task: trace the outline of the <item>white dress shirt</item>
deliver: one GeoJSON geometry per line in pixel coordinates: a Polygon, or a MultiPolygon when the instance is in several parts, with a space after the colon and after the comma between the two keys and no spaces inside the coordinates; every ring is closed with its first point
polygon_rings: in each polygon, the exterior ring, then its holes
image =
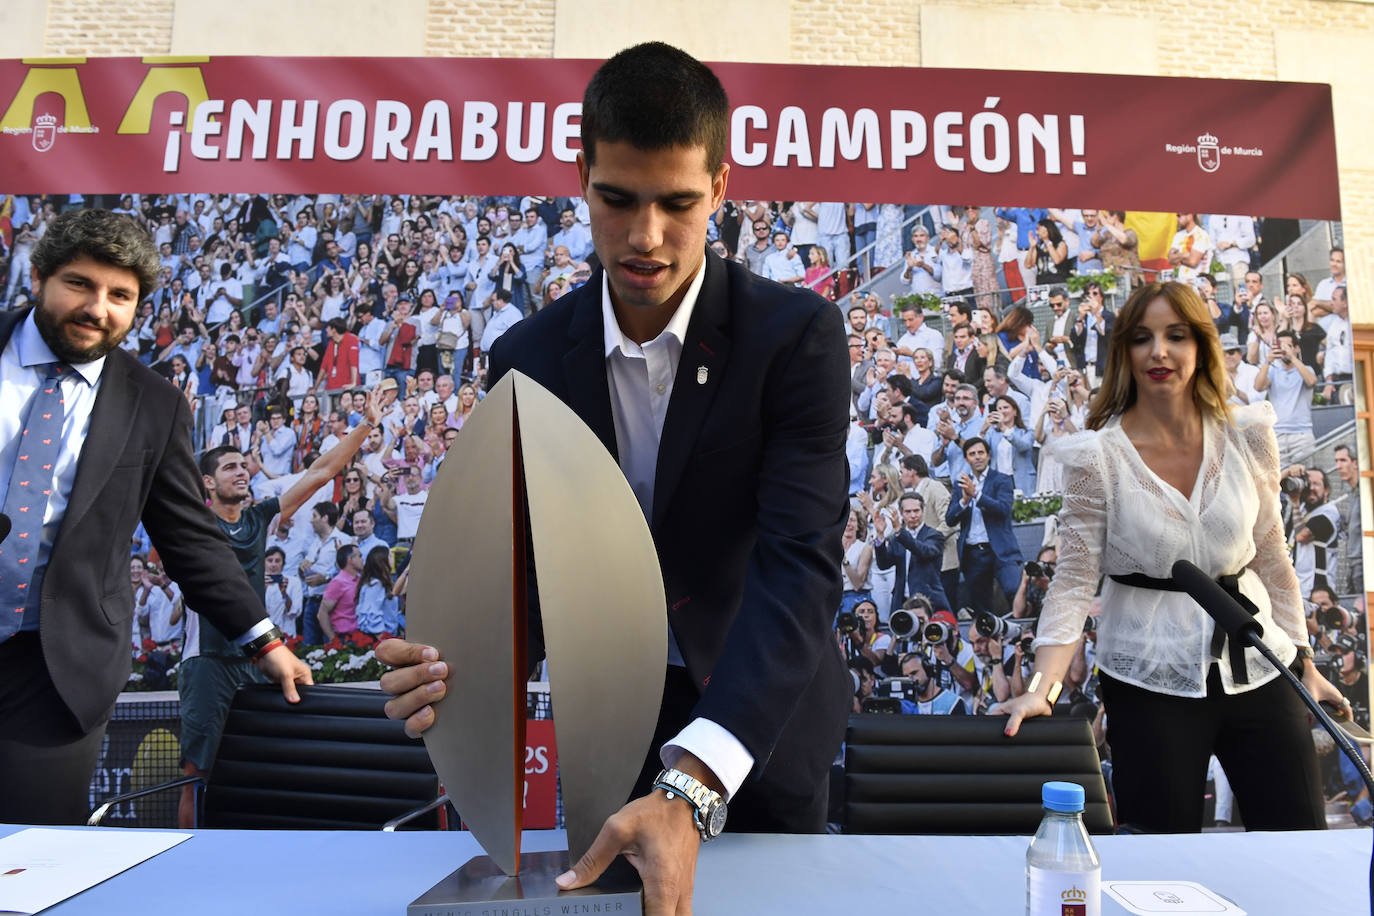
{"type": "MultiPolygon", "coordinates": [[[[661,436],[687,329],[704,281],[704,260],[671,320],[659,336],[641,345],[626,337],[618,326],[611,299],[608,279],[603,273],[602,304],[606,371],[620,465],[647,519],[652,517],[656,468],[661,436]]],[[[733,796],[752,768],[755,759],[734,735],[712,720],[697,717],[665,745],[659,753],[665,767],[672,767],[685,751],[700,759],[724,785],[726,798],[733,796]]],[[[685,664],[670,627],[668,664],[680,666],[685,664]]]]}

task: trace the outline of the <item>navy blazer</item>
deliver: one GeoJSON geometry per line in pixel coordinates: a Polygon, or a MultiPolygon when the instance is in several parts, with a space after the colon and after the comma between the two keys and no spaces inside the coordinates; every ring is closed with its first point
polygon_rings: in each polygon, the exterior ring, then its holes
{"type": "Polygon", "coordinates": [[[936,610],[950,608],[948,599],[944,591],[941,576],[945,537],[942,533],[928,525],[923,524],[914,536],[911,530],[903,526],[894,534],[878,542],[875,547],[875,558],[881,569],[897,566],[891,608],[900,608],[910,590],[927,595],[936,610]],[[914,579],[908,589],[907,577],[910,569],[914,574],[914,579]]]}
{"type": "MultiPolygon", "coordinates": [[[[118,347],[107,355],[70,496],[53,548],[41,588],[40,633],[44,658],[55,688],[84,730],[91,730],[107,717],[131,670],[130,644],[134,598],[128,572],[132,534],[141,519],[171,578],[181,587],[187,602],[229,638],[238,637],[267,615],[207,505],[190,438],[191,412],[181,391],[118,347]]],[[[0,350],[31,310],[0,314],[0,350]]]]}
{"type": "MultiPolygon", "coordinates": [[[[1018,544],[1012,527],[1012,517],[1014,497],[1013,477],[989,468],[981,494],[976,504],[982,514],[991,549],[999,562],[1011,561],[1020,562],[1021,557],[1018,544]]],[[[972,515],[970,509],[962,504],[962,491],[955,480],[945,522],[951,526],[959,523],[958,548],[961,557],[965,548],[972,515]]]]}
{"type": "MultiPolygon", "coordinates": [[[[661,437],[650,526],[664,579],[667,618],[700,697],[692,716],[709,718],[731,732],[756,759],[750,779],[763,779],[779,797],[814,792],[824,785],[843,735],[852,687],[830,629],[840,598],[841,538],[849,507],[846,455],[850,371],[839,309],[810,291],[783,287],[707,252],[704,282],[687,330],[661,437]]],[[[603,272],[599,267],[587,283],[509,329],[490,350],[490,385],[514,367],[537,381],[574,410],[614,456],[618,455],[607,379],[601,300],[603,272]]],[[[543,656],[542,631],[531,599],[530,653],[532,662],[543,656]]]]}

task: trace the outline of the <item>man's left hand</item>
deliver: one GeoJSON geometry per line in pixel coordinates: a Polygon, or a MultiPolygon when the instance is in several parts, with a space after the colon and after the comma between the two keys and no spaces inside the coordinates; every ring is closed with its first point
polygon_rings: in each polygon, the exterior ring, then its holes
{"type": "Polygon", "coordinates": [[[309,666],[285,646],[277,646],[257,662],[258,669],[270,679],[280,684],[285,699],[290,703],[298,703],[300,698],[295,685],[313,685],[313,679],[309,666]]]}
{"type": "MultiPolygon", "coordinates": [[[[607,820],[589,849],[570,870],[557,878],[559,889],[568,890],[593,884],[618,854],[622,854],[638,871],[644,883],[645,916],[690,916],[696,862],[701,841],[690,803],[680,798],[669,799],[663,791],[655,789],[649,795],[630,802],[607,820]]],[[[691,754],[684,754],[674,766],[720,793],[723,788],[709,768],[691,754]]]]}

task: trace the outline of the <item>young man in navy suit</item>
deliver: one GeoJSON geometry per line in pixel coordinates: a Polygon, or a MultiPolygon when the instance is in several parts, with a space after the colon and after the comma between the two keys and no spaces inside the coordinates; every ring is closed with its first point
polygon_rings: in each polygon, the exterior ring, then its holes
{"type": "MultiPolygon", "coordinates": [[[[583,105],[579,175],[601,267],[586,284],[506,332],[489,356],[492,383],[512,367],[530,376],[572,407],[617,459],[649,520],[664,579],[670,647],[658,732],[633,800],[610,818],[587,854],[559,882],[564,889],[591,883],[618,852],[625,852],[642,873],[649,912],[688,912],[699,838],[690,801],[650,787],[660,765],[729,798],[731,828],[767,832],[818,832],[824,827],[829,769],[845,726],[851,684],[829,628],[840,599],[840,541],[848,510],[846,457],[850,374],[839,310],[813,293],[763,280],[705,250],[708,221],[726,198],[729,100],[711,70],[675,48],[654,43],[630,48],[605,63],[589,83],[583,105]]],[[[399,668],[383,677],[391,714],[417,734],[435,721],[432,703],[447,691],[448,670],[432,648],[388,640],[378,656],[399,668]]]]}
{"type": "Polygon", "coordinates": [[[991,587],[994,579],[1000,584],[1008,602],[1019,587],[1022,559],[1012,526],[1014,486],[1012,477],[990,468],[990,452],[986,441],[979,437],[965,439],[962,447],[969,469],[958,477],[957,487],[946,513],[947,525],[960,524],[958,539],[960,565],[969,602],[976,610],[994,612],[991,587]]]}

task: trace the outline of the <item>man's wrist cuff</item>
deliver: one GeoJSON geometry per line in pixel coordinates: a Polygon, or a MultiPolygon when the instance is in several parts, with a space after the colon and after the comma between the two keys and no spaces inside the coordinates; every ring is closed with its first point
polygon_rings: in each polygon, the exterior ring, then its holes
{"type": "Polygon", "coordinates": [[[275,641],[284,644],[285,637],[281,630],[269,620],[265,621],[268,626],[264,631],[240,645],[241,649],[246,656],[255,660],[262,654],[269,650],[269,644],[275,641]]]}

